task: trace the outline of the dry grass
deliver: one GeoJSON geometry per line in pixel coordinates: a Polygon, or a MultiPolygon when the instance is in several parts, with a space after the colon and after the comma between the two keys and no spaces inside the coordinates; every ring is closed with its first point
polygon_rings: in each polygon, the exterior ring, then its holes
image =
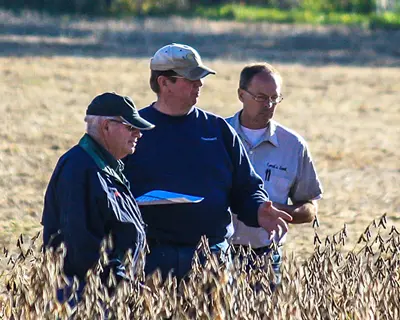
{"type": "MultiPolygon", "coordinates": [[[[88,274],[88,280],[81,302],[72,308],[66,303],[58,303],[55,294],[55,286],[63,287],[66,281],[60,272],[63,250],[56,256],[48,252],[44,255],[38,254],[32,241],[23,248],[24,244],[19,243],[19,257],[12,263],[13,269],[4,276],[5,280],[0,297],[0,316],[9,319],[66,319],[73,315],[73,319],[104,319],[105,314],[111,319],[369,319],[398,319],[400,315],[398,299],[400,292],[399,254],[400,234],[393,225],[388,224],[385,215],[370,224],[359,239],[357,249],[344,253],[342,248],[347,239],[347,228],[321,241],[316,235],[314,254],[302,264],[293,256],[284,262],[282,285],[273,293],[270,289],[271,271],[268,258],[260,260],[245,252],[240,252],[230,267],[219,267],[216,256],[209,256],[205,265],[201,265],[195,257],[193,264],[193,270],[186,281],[178,284],[175,278],[168,278],[164,283],[157,272],[146,279],[146,286],[140,285],[144,279],[140,272],[132,282],[123,282],[114,291],[115,283],[112,275],[104,286],[99,282],[98,267],[88,274]],[[266,267],[245,271],[239,256],[266,267]]],[[[201,252],[210,252],[203,238],[199,247],[201,252]]]]}
{"type": "MultiPolygon", "coordinates": [[[[32,235],[39,230],[44,191],[52,171],[59,156],[78,141],[84,129],[83,119],[86,106],[94,96],[104,91],[114,91],[132,96],[138,107],[144,107],[155,98],[148,86],[148,58],[158,47],[172,41],[187,43],[197,47],[211,67],[218,71],[218,75],[207,77],[198,106],[226,117],[240,108],[236,93],[239,72],[246,62],[257,60],[267,60],[275,64],[282,73],[285,80],[284,92],[285,98],[277,113],[277,121],[296,130],[308,140],[325,191],[324,198],[320,203],[320,236],[325,236],[347,224],[351,244],[371,220],[386,212],[388,219],[400,229],[400,170],[399,99],[400,85],[399,32],[378,31],[374,32],[358,29],[257,24],[240,24],[183,19],[126,21],[103,20],[95,21],[40,17],[27,13],[21,16],[0,12],[2,31],[0,35],[0,87],[2,124],[0,130],[0,244],[10,247],[21,233],[32,235]]],[[[295,250],[300,257],[307,258],[313,251],[313,228],[304,225],[292,227],[286,248],[288,252],[295,250]]]]}

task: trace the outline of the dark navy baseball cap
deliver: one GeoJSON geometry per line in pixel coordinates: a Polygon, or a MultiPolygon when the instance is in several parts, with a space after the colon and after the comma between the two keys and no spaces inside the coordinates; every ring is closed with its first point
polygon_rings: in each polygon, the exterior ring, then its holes
{"type": "Polygon", "coordinates": [[[119,117],[125,122],[140,130],[148,130],[152,129],[156,126],[149,122],[140,116],[132,100],[129,96],[123,96],[113,92],[107,92],[100,95],[96,96],[93,100],[89,105],[86,111],[86,115],[109,116],[114,116],[119,117]]]}

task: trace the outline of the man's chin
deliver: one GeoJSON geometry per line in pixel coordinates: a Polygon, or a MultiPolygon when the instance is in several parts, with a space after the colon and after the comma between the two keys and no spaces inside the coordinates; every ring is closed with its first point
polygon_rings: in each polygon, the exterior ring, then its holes
{"type": "Polygon", "coordinates": [[[192,100],[192,106],[197,105],[199,99],[200,98],[196,97],[192,100]]]}
{"type": "Polygon", "coordinates": [[[262,119],[266,122],[264,123],[268,123],[273,117],[274,115],[274,113],[268,112],[270,113],[263,114],[262,119]]]}
{"type": "Polygon", "coordinates": [[[133,147],[126,150],[126,156],[133,154],[135,151],[136,150],[135,147],[133,147]]]}

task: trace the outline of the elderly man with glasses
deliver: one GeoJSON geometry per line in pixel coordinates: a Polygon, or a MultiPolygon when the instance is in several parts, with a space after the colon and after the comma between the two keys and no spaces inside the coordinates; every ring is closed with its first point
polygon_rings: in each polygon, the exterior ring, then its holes
{"type": "Polygon", "coordinates": [[[132,186],[132,191],[135,196],[141,196],[152,190],[161,190],[201,197],[202,201],[195,203],[179,203],[164,205],[148,205],[141,208],[144,220],[148,224],[147,235],[150,251],[146,259],[146,272],[150,273],[159,268],[164,278],[171,270],[180,280],[191,270],[191,262],[197,246],[202,236],[207,237],[212,252],[220,253],[223,258],[228,249],[227,239],[232,235],[231,215],[229,208],[233,209],[246,224],[255,227],[262,227],[278,237],[287,227],[286,221],[291,220],[290,215],[273,207],[266,192],[262,188],[262,181],[249,162],[241,142],[237,135],[224,119],[201,109],[196,106],[205,77],[216,72],[204,65],[198,52],[190,46],[179,44],[170,44],[159,49],[152,58],[150,64],[151,73],[150,86],[157,96],[156,101],[139,112],[157,126],[142,139],[136,154],[126,157],[126,175],[132,186]]]}
{"type": "MultiPolygon", "coordinates": [[[[64,272],[70,278],[76,276],[83,288],[87,271],[96,264],[100,256],[100,248],[103,238],[111,236],[112,248],[107,248],[109,255],[109,262],[101,275],[103,281],[107,280],[109,273],[112,269],[118,281],[128,276],[123,264],[123,258],[127,251],[131,249],[134,265],[145,245],[145,226],[138,206],[130,190],[130,186],[122,171],[124,166],[120,159],[129,154],[134,153],[138,140],[142,135],[141,131],[152,129],[154,125],[140,117],[131,99],[114,93],[105,93],[94,98],[87,109],[85,119],[87,132],[80,141],[60,158],[50,180],[46,193],[42,221],[44,246],[56,248],[62,243],[66,245],[67,252],[64,262],[64,272]]],[[[63,301],[64,297],[59,291],[59,299],[63,301]]]]}
{"type": "MultiPolygon", "coordinates": [[[[308,223],[314,220],[317,214],[317,199],[322,198],[322,188],[312,161],[310,152],[304,139],[294,131],[286,128],[272,119],[278,105],[283,99],[282,92],[282,77],[276,69],[267,63],[247,65],[241,72],[238,93],[238,97],[242,104],[242,109],[232,117],[227,119],[236,131],[241,139],[256,171],[262,178],[266,189],[275,207],[288,213],[293,217],[292,224],[308,223]],[[288,203],[289,198],[292,204],[288,203]]],[[[260,256],[270,253],[270,246],[271,242],[269,233],[263,229],[246,226],[234,213],[234,221],[235,231],[232,242],[237,246],[251,246],[254,253],[260,256]]],[[[285,239],[283,235],[278,244],[278,250],[272,251],[273,266],[276,276],[276,282],[280,283],[281,246],[285,239]]]]}

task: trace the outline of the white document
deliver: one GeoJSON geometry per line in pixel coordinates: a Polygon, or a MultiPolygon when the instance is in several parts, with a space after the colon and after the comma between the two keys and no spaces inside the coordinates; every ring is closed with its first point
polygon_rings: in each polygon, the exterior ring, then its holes
{"type": "Polygon", "coordinates": [[[160,190],[152,190],[141,196],[135,199],[139,206],[154,205],[172,204],[185,203],[197,203],[203,200],[205,198],[196,196],[178,193],[168,191],[160,190]]]}

